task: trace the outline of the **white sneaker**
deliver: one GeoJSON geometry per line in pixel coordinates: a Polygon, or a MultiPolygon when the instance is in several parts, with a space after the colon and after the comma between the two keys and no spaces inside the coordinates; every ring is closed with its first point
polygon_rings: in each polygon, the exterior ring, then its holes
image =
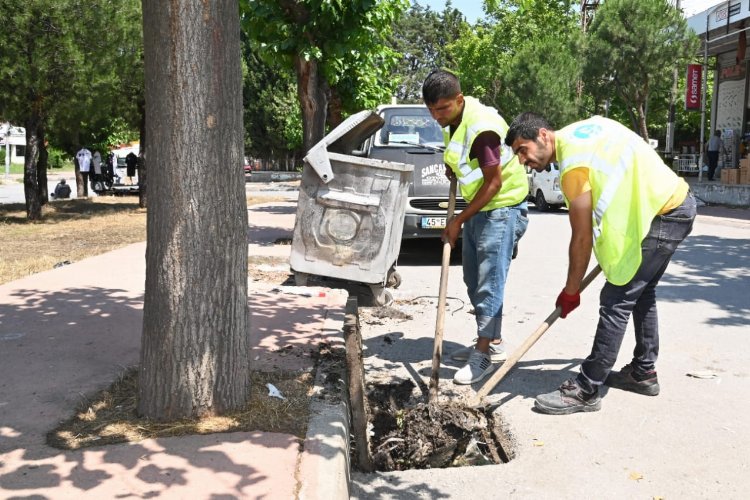
{"type": "MultiPolygon", "coordinates": [[[[500,363],[506,361],[507,357],[507,353],[505,351],[503,342],[498,344],[490,343],[489,352],[492,363],[500,363]]],[[[466,361],[470,358],[471,353],[475,351],[475,343],[469,346],[461,348],[451,353],[450,358],[456,361],[466,361]]],[[[473,342],[477,342],[475,338],[473,342]]]]}
{"type": "Polygon", "coordinates": [[[454,383],[464,385],[471,384],[480,381],[488,375],[494,369],[489,355],[476,350],[474,350],[469,357],[468,362],[464,367],[457,371],[454,377],[454,383]]]}

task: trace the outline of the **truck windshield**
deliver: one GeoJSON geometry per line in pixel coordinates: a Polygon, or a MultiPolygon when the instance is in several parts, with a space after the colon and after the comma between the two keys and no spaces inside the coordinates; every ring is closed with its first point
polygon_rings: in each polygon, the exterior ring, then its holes
{"type": "Polygon", "coordinates": [[[406,147],[404,143],[423,144],[435,146],[443,146],[442,130],[437,122],[431,116],[426,108],[419,108],[385,109],[383,116],[385,123],[376,136],[375,141],[375,146],[383,146],[406,147]]]}

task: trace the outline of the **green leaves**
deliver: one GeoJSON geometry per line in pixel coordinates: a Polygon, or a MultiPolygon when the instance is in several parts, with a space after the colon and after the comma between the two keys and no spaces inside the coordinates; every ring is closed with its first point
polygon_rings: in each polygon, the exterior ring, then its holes
{"type": "Polygon", "coordinates": [[[615,93],[621,100],[628,114],[636,121],[638,130],[644,138],[648,137],[645,110],[650,99],[660,96],[662,101],[671,87],[672,69],[676,66],[682,68],[697,47],[697,39],[687,27],[681,13],[664,0],[608,0],[597,12],[591,27],[585,51],[584,75],[588,89],[596,97],[602,99],[615,93]]]}

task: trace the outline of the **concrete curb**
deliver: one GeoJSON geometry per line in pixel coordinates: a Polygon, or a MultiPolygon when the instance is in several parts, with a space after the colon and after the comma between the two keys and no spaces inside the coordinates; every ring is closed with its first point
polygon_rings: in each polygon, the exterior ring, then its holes
{"type": "Polygon", "coordinates": [[[318,364],[315,379],[314,395],[310,407],[311,414],[298,469],[299,487],[298,499],[350,499],[349,487],[350,477],[350,408],[345,380],[347,380],[342,322],[347,322],[350,317],[349,305],[351,301],[347,301],[347,306],[342,320],[337,311],[328,311],[325,329],[327,330],[335,324],[338,332],[335,343],[330,346],[331,352],[329,356],[322,356],[318,364]]]}

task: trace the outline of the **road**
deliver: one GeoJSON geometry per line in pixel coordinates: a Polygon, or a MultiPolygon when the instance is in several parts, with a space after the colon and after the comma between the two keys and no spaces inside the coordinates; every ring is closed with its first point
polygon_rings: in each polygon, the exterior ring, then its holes
{"type": "MultiPolygon", "coordinates": [[[[532,409],[534,396],[554,389],[565,379],[575,375],[581,360],[588,355],[598,316],[598,292],[603,282],[600,276],[582,296],[582,305],[566,319],[556,322],[486,400],[497,404],[517,444],[517,458],[504,465],[369,474],[353,473],[353,498],[636,498],[741,498],[750,486],[750,460],[747,453],[750,434],[744,419],[750,408],[750,401],[745,396],[750,388],[750,351],[746,348],[750,321],[750,273],[747,260],[750,253],[750,219],[748,210],[702,207],[692,235],[681,245],[657,290],[662,340],[658,371],[663,393],[655,399],[615,390],[605,393],[601,412],[557,417],[535,413],[532,409]],[[688,374],[707,374],[711,379],[698,379],[688,374]]],[[[412,397],[417,401],[426,399],[423,388],[429,381],[439,279],[440,245],[406,243],[398,264],[404,283],[394,294],[394,312],[384,318],[361,313],[367,383],[374,384],[410,379],[418,384],[412,397]]],[[[554,309],[554,301],[565,280],[569,228],[566,212],[539,213],[532,209],[529,228],[510,271],[504,313],[504,336],[511,351],[522,343],[554,309]]],[[[474,322],[461,280],[460,265],[450,268],[444,347],[446,353],[473,340],[474,322]]],[[[442,398],[462,399],[483,385],[456,387],[451,378],[459,366],[445,358],[439,378],[442,398]]],[[[632,326],[626,335],[616,367],[627,364],[634,346],[632,326]]]]}

